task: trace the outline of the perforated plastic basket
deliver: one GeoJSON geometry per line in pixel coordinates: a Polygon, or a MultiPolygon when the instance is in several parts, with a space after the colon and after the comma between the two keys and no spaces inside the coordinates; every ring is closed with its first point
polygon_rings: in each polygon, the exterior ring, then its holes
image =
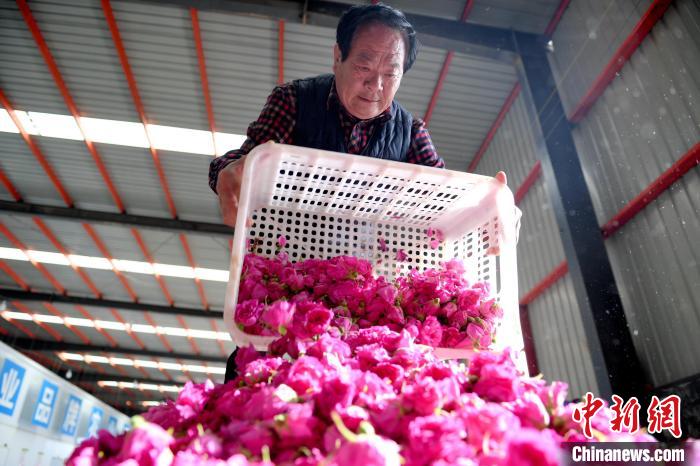
{"type": "MultiPolygon", "coordinates": [[[[391,279],[412,269],[437,268],[441,261],[458,258],[464,262],[469,281],[488,281],[504,311],[504,319],[496,334],[496,350],[508,346],[519,350],[523,347],[517,300],[517,284],[513,196],[509,189],[491,177],[372,158],[271,143],[267,143],[254,149],[247,157],[234,236],[224,316],[227,327],[237,345],[254,344],[258,350],[265,350],[273,338],[246,334],[235,325],[234,320],[240,277],[248,239],[255,240],[266,257],[274,257],[278,235],[288,238],[285,250],[293,261],[347,255],[365,259],[373,263],[375,273],[391,279]],[[446,239],[438,249],[430,249],[426,229],[430,227],[441,230],[446,239]],[[378,236],[385,238],[389,250],[383,253],[379,248],[378,236]],[[396,262],[397,249],[404,249],[407,261],[396,262]]],[[[471,353],[463,349],[437,348],[437,356],[445,358],[465,358],[471,353]]]]}

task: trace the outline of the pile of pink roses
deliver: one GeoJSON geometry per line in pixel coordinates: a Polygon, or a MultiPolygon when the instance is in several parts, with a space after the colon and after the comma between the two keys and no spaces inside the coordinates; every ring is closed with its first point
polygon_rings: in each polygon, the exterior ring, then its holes
{"type": "MultiPolygon", "coordinates": [[[[331,466],[514,465],[550,466],[563,460],[562,441],[586,441],[580,425],[572,421],[573,404],[565,404],[566,385],[523,376],[517,371],[509,353],[477,352],[467,364],[436,359],[431,348],[418,344],[408,331],[395,332],[384,326],[349,331],[342,336],[336,331],[306,338],[295,335],[292,325],[288,333],[274,343],[265,357],[251,348],[242,348],[237,357],[241,375],[225,385],[187,383],[176,401],[169,401],[148,411],[129,432],[116,437],[105,431],[81,444],[66,463],[70,466],[97,465],[123,465],[230,466],[283,464],[296,466],[327,465],[331,466]]],[[[598,440],[653,441],[648,435],[615,434],[609,429],[611,412],[606,407],[593,418],[593,430],[598,440]]]]}
{"type": "Polygon", "coordinates": [[[485,349],[492,344],[496,325],[504,313],[492,297],[487,283],[469,283],[464,277],[463,265],[458,259],[442,263],[439,269],[429,269],[423,272],[412,271],[392,282],[373,275],[371,262],[353,257],[341,256],[323,260],[311,259],[295,263],[288,260],[286,253],[282,252],[270,259],[250,253],[246,255],[242,269],[238,300],[234,319],[241,330],[253,335],[284,335],[292,326],[297,336],[311,337],[335,328],[342,334],[359,329],[383,326],[397,332],[407,330],[419,343],[434,347],[467,348],[485,349]]]}

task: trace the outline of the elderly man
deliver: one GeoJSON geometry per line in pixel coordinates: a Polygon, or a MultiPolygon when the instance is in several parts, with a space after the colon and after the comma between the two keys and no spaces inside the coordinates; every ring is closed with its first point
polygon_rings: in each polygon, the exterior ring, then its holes
{"type": "Polygon", "coordinates": [[[270,141],[439,167],[444,167],[444,162],[437,154],[423,120],[414,117],[393,99],[403,76],[413,65],[417,52],[417,43],[414,29],[401,12],[386,5],[378,4],[352,7],[341,18],[338,25],[334,50],[333,75],[324,75],[295,81],[276,87],[269,97],[258,119],[249,126],[246,140],[241,147],[215,159],[210,165],[210,187],[218,192],[224,223],[234,226],[245,155],[257,145],[270,141]]]}
{"type": "MultiPolygon", "coordinates": [[[[338,24],[334,49],[333,75],[324,75],[298,80],[276,87],[269,97],[258,119],[249,126],[246,140],[241,147],[213,160],[210,167],[210,186],[218,195],[225,224],[235,225],[239,194],[246,154],[256,146],[269,141],[438,167],[444,167],[444,162],[438,155],[423,121],[414,117],[393,99],[404,76],[416,60],[417,42],[414,29],[401,12],[387,5],[377,4],[351,7],[341,18],[338,24]]],[[[225,380],[229,381],[236,376],[235,351],[228,360],[225,380]]],[[[505,176],[501,171],[496,177],[505,183],[505,176]]]]}

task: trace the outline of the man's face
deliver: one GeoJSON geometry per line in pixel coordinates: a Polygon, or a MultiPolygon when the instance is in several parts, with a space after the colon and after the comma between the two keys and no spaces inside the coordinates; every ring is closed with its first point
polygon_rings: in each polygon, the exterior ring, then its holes
{"type": "Polygon", "coordinates": [[[337,92],[342,104],[351,114],[360,119],[369,119],[377,116],[389,107],[399,87],[403,73],[403,67],[405,55],[405,42],[400,32],[380,24],[371,24],[358,29],[352,42],[350,51],[345,61],[341,61],[341,53],[337,44],[335,45],[333,70],[335,74],[337,92]]]}

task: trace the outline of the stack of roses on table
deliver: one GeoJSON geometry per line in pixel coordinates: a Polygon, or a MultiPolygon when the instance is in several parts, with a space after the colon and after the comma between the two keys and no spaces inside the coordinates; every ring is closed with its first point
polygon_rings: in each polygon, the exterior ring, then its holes
{"type": "MultiPolygon", "coordinates": [[[[78,447],[68,461],[68,465],[245,465],[249,464],[340,465],[554,465],[563,460],[562,441],[586,441],[581,425],[571,420],[575,404],[565,404],[566,385],[519,374],[509,352],[487,351],[498,316],[502,315],[483,285],[466,283],[459,263],[452,261],[435,270],[409,274],[393,283],[372,276],[369,263],[348,257],[291,264],[283,255],[271,260],[252,255],[246,258],[236,313],[237,324],[249,333],[264,335],[281,334],[264,357],[250,346],[238,352],[239,377],[226,384],[187,384],[175,401],[168,401],[135,419],[132,430],[116,437],[104,430],[78,447]],[[437,360],[429,346],[460,346],[478,349],[467,363],[437,360]]],[[[593,418],[592,430],[597,440],[654,441],[651,436],[613,433],[610,428],[611,411],[605,407],[593,418]]]]}

